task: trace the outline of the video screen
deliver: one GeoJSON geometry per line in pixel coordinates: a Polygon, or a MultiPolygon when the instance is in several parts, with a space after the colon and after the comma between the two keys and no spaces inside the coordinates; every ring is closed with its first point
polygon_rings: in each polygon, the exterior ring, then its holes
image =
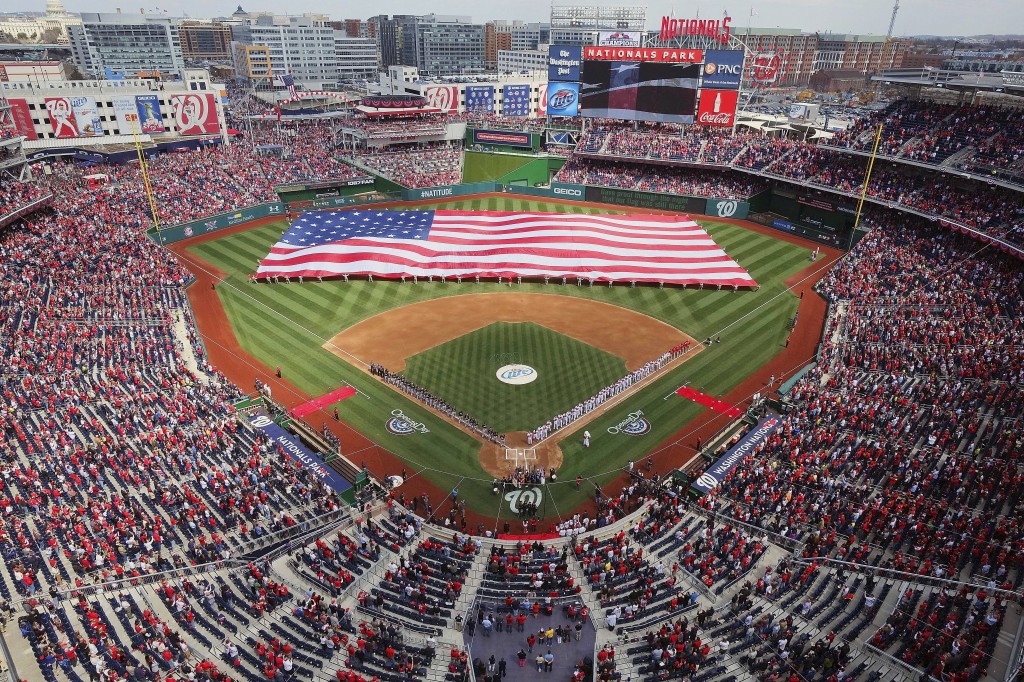
{"type": "Polygon", "coordinates": [[[583,63],[580,103],[582,116],[656,122],[693,123],[697,100],[698,78],[702,67],[698,64],[681,64],[650,62],[589,61],[583,63]]]}

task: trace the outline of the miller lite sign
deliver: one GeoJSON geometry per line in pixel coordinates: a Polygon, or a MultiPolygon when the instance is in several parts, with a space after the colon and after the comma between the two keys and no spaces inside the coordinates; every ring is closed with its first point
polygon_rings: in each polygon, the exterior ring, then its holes
{"type": "Polygon", "coordinates": [[[722,127],[730,127],[734,125],[738,98],[738,90],[713,90],[701,89],[696,122],[700,125],[722,127]]]}

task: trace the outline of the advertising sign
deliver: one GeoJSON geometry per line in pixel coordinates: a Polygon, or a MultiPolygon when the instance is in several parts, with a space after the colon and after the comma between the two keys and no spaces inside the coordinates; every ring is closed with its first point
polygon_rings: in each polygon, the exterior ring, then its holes
{"type": "Polygon", "coordinates": [[[626,48],[591,46],[585,46],[583,50],[583,58],[587,61],[595,60],[602,61],[661,62],[670,63],[698,63],[703,61],[704,51],[700,49],[654,48],[626,48]]]}
{"type": "Polygon", "coordinates": [[[135,96],[127,95],[119,95],[111,98],[112,105],[118,125],[118,130],[121,135],[133,135],[133,127],[136,134],[140,133],[141,129],[135,96]]]}
{"type": "Polygon", "coordinates": [[[774,53],[763,53],[753,56],[750,62],[750,74],[752,79],[759,83],[771,83],[776,81],[782,66],[781,55],[774,53]]]}
{"type": "Polygon", "coordinates": [[[210,93],[196,93],[194,94],[179,95],[172,97],[172,101],[179,134],[185,136],[212,134],[219,133],[220,129],[214,95],[210,93]]]}
{"type": "Polygon", "coordinates": [[[731,471],[744,457],[753,453],[781,423],[781,417],[771,416],[762,420],[746,434],[716,462],[704,472],[690,485],[701,494],[706,494],[719,485],[731,471]]]}
{"type": "Polygon", "coordinates": [[[630,31],[599,31],[598,46],[629,47],[639,47],[641,44],[641,33],[630,31]]]}
{"type": "Polygon", "coordinates": [[[572,82],[579,82],[582,59],[582,48],[578,46],[552,45],[549,48],[549,68],[548,77],[549,81],[572,82]]]}
{"type": "Polygon", "coordinates": [[[459,99],[457,86],[430,86],[424,92],[428,107],[438,109],[444,112],[457,112],[459,108],[459,99]]]}
{"type": "Polygon", "coordinates": [[[9,104],[15,127],[18,133],[30,140],[36,140],[38,136],[35,130],[27,100],[23,99],[8,99],[9,104]]]}
{"type": "Polygon", "coordinates": [[[501,112],[502,116],[521,117],[526,117],[530,115],[531,111],[531,89],[529,85],[503,85],[503,98],[501,112]]]}
{"type": "Polygon", "coordinates": [[[739,89],[743,71],[744,55],[744,50],[710,50],[705,53],[705,58],[702,77],[702,87],[720,89],[739,89]]]}
{"type": "Polygon", "coordinates": [[[711,90],[701,89],[696,122],[700,125],[722,127],[730,127],[734,125],[738,96],[738,90],[711,90]]]}
{"type": "Polygon", "coordinates": [[[71,100],[75,118],[78,124],[79,132],[81,136],[102,136],[104,133],[101,120],[98,111],[95,99],[91,97],[73,96],[71,100]]]}
{"type": "Polygon", "coordinates": [[[261,431],[268,437],[291,458],[301,463],[304,467],[336,492],[342,492],[352,487],[340,474],[327,466],[321,457],[309,450],[266,415],[258,415],[250,418],[251,425],[261,431]]]}
{"type": "Polygon", "coordinates": [[[78,125],[75,118],[71,99],[67,97],[45,98],[45,105],[49,113],[51,127],[56,138],[70,138],[79,136],[78,125]]]}
{"type": "Polygon", "coordinates": [[[570,117],[579,115],[579,101],[580,85],[576,83],[560,83],[556,84],[549,84],[547,100],[547,115],[552,116],[570,117]]]}
{"type": "Polygon", "coordinates": [[[465,89],[466,105],[466,112],[472,112],[479,111],[493,113],[495,108],[494,103],[494,86],[467,85],[465,89]]]}
{"type": "Polygon", "coordinates": [[[473,132],[473,143],[485,145],[498,145],[531,148],[531,137],[530,133],[526,133],[495,130],[475,130],[473,132]]]}
{"type": "Polygon", "coordinates": [[[548,83],[542,83],[538,89],[537,112],[537,117],[542,117],[547,115],[547,96],[549,85],[548,83]]]}
{"type": "Polygon", "coordinates": [[[731,17],[725,16],[722,20],[710,19],[678,19],[668,16],[662,17],[660,40],[666,42],[675,38],[687,36],[699,36],[711,38],[725,45],[729,42],[731,17]]]}
{"type": "Polygon", "coordinates": [[[159,101],[157,95],[137,95],[135,98],[142,133],[162,133],[165,131],[159,101]]]}

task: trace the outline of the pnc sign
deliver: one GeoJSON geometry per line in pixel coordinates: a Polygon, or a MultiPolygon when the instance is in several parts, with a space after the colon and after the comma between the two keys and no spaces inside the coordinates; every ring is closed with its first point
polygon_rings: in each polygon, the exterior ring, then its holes
{"type": "Polygon", "coordinates": [[[681,19],[665,16],[662,20],[660,35],[660,41],[666,42],[678,37],[695,36],[701,36],[711,38],[723,44],[729,43],[731,18],[727,16],[720,20],[712,19],[681,19]]]}

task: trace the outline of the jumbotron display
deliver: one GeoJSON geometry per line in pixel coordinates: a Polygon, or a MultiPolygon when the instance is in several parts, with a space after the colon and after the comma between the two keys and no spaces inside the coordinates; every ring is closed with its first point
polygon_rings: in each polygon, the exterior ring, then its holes
{"type": "Polygon", "coordinates": [[[666,63],[646,61],[600,61],[588,60],[583,62],[581,78],[581,114],[586,117],[689,124],[694,122],[701,64],[689,63],[666,63]]]}

